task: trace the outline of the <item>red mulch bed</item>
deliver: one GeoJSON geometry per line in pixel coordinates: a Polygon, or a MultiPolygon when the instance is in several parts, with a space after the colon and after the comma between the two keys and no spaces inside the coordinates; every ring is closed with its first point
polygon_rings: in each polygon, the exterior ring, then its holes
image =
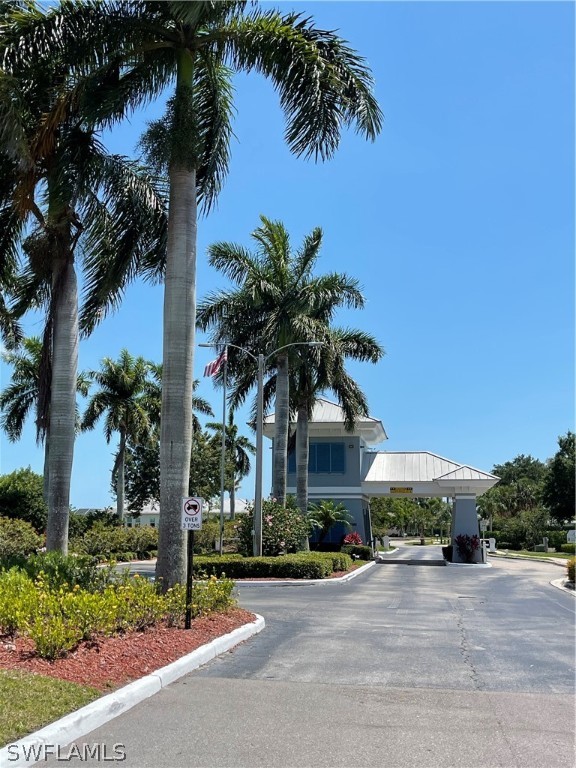
{"type": "Polygon", "coordinates": [[[102,637],[90,642],[82,643],[66,657],[50,661],[35,656],[33,640],[23,637],[10,638],[0,636],[0,669],[19,670],[36,673],[95,687],[103,692],[113,689],[146,675],[172,662],[214,639],[255,620],[255,615],[237,607],[224,614],[215,614],[205,617],[194,619],[190,630],[171,628],[161,625],[138,632],[131,632],[111,637],[102,637]]]}
{"type": "MultiPolygon", "coordinates": [[[[178,659],[205,644],[255,619],[254,614],[236,607],[225,614],[215,614],[193,620],[191,631],[159,625],[140,632],[131,632],[110,637],[100,637],[93,641],[81,643],[76,649],[65,657],[50,661],[35,656],[33,641],[25,637],[10,638],[0,635],[0,669],[20,670],[50,676],[84,685],[92,686],[102,691],[109,691],[146,675],[178,659]]],[[[345,573],[349,573],[366,564],[358,561],[345,573]]],[[[344,572],[335,572],[329,578],[343,577],[344,572]]],[[[279,579],[253,579],[256,580],[275,581],[279,579]]]]}

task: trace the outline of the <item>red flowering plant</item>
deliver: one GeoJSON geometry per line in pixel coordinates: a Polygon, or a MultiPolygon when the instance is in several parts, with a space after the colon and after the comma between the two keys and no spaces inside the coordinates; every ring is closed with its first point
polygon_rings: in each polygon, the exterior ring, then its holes
{"type": "Polygon", "coordinates": [[[356,532],[353,532],[346,534],[343,540],[343,545],[361,545],[363,544],[361,536],[356,532]]]}
{"type": "Polygon", "coordinates": [[[460,534],[453,539],[460,557],[465,563],[474,563],[474,558],[475,552],[480,548],[480,540],[478,535],[469,536],[468,534],[460,534]]]}

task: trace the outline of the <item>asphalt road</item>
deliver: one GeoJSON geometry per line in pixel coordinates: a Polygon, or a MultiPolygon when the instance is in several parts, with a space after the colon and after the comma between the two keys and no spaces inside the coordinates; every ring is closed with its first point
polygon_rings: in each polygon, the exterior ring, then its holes
{"type": "Polygon", "coordinates": [[[549,584],[563,575],[559,567],[546,563],[493,560],[490,569],[383,564],[347,583],[300,586],[239,586],[240,604],[266,617],[266,630],[246,643],[179,681],[86,737],[85,743],[125,744],[126,765],[135,768],[254,768],[328,768],[381,765],[391,768],[492,768],[561,768],[574,765],[575,597],[549,584]]]}

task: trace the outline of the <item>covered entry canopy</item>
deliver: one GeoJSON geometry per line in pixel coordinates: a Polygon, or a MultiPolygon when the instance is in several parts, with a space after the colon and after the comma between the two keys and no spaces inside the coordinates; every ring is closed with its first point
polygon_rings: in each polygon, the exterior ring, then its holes
{"type": "Polygon", "coordinates": [[[426,451],[416,452],[380,452],[365,452],[362,460],[361,485],[363,493],[368,496],[450,497],[459,494],[472,494],[478,496],[497,484],[499,477],[467,465],[463,465],[451,460],[426,451]]]}

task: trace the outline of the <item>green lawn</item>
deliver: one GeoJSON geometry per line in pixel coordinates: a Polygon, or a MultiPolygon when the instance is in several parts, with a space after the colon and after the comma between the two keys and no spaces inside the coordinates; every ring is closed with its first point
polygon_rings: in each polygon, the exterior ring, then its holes
{"type": "Polygon", "coordinates": [[[514,556],[528,558],[555,558],[568,559],[574,556],[568,553],[560,552],[538,552],[523,550],[508,550],[508,556],[514,556]]]}
{"type": "Polygon", "coordinates": [[[100,690],[45,676],[17,671],[0,670],[0,747],[12,742],[29,734],[88,703],[102,695],[100,690]]]}

